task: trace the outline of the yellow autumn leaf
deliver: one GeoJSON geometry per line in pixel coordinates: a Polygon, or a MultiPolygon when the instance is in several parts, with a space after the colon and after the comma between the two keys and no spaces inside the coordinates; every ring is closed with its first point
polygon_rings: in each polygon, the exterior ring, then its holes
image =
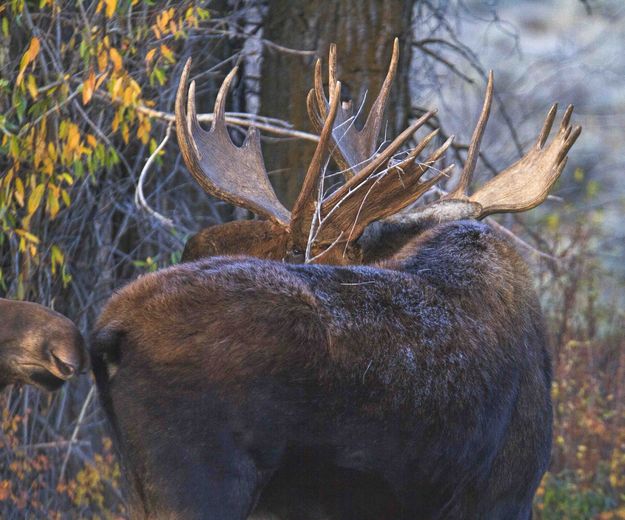
{"type": "Polygon", "coordinates": [[[88,78],[83,82],[82,99],[83,105],[88,104],[92,97],[94,92],[95,86],[95,74],[93,69],[91,69],[88,78]]]}
{"type": "Polygon", "coordinates": [[[105,13],[108,18],[112,18],[115,12],[117,3],[117,0],[105,0],[106,6],[106,8],[105,13]]]}
{"type": "Polygon", "coordinates": [[[33,158],[33,164],[35,168],[39,168],[43,161],[46,155],[47,150],[45,138],[41,134],[35,143],[35,148],[33,158]]]}
{"type": "Polygon", "coordinates": [[[105,70],[108,64],[108,54],[107,49],[103,48],[99,51],[97,59],[98,67],[99,71],[101,72],[105,70]]]}
{"type": "Polygon", "coordinates": [[[24,207],[24,200],[25,190],[24,185],[22,181],[18,176],[15,181],[15,189],[14,196],[16,200],[20,207],[24,207]]]}
{"type": "Polygon", "coordinates": [[[47,148],[48,157],[49,157],[52,162],[56,162],[58,154],[56,148],[52,142],[49,142],[47,148]]]}
{"type": "Polygon", "coordinates": [[[15,229],[15,233],[26,240],[35,244],[39,244],[39,238],[31,233],[23,229],[15,229]]]}
{"type": "Polygon", "coordinates": [[[28,215],[33,215],[39,207],[46,187],[42,184],[38,184],[32,191],[28,199],[27,210],[28,215]]]}
{"type": "Polygon", "coordinates": [[[38,88],[37,88],[35,76],[33,74],[29,74],[27,79],[26,86],[33,100],[37,99],[38,95],[38,88]]]}
{"type": "Polygon", "coordinates": [[[60,206],[58,196],[61,194],[55,194],[54,191],[56,190],[49,190],[47,197],[47,209],[51,220],[55,219],[60,209],[60,206]]]}
{"type": "Polygon", "coordinates": [[[160,47],[160,51],[161,53],[168,61],[173,63],[175,60],[173,53],[169,48],[169,47],[165,45],[161,45],[160,47]]]}
{"type": "Polygon", "coordinates": [[[121,128],[122,137],[125,144],[128,144],[129,140],[129,129],[128,125],[124,123],[121,128]]]}
{"type": "Polygon", "coordinates": [[[135,93],[131,86],[128,86],[124,91],[122,99],[124,105],[129,105],[133,103],[135,99],[135,93]]]}
{"type": "Polygon", "coordinates": [[[108,76],[108,71],[107,71],[102,74],[96,79],[95,84],[94,90],[97,90],[100,86],[105,80],[108,76]]]}
{"type": "Polygon", "coordinates": [[[123,79],[124,78],[120,77],[115,80],[110,88],[110,91],[111,95],[114,99],[119,97],[123,84],[123,79]]]}
{"type": "Polygon", "coordinates": [[[4,187],[5,188],[11,185],[14,175],[14,167],[11,167],[2,179],[0,179],[0,186],[4,187]]]}
{"type": "Polygon", "coordinates": [[[79,144],[80,140],[80,133],[77,125],[73,124],[68,125],[67,145],[67,149],[71,151],[77,148],[79,144]]]}
{"type": "Polygon", "coordinates": [[[39,52],[40,48],[40,42],[39,38],[35,37],[33,37],[25,54],[28,58],[28,61],[31,62],[36,58],[39,52]]]}
{"type": "Polygon", "coordinates": [[[38,54],[40,49],[40,42],[37,37],[33,37],[30,42],[29,46],[26,51],[22,57],[20,62],[20,66],[18,75],[16,79],[16,85],[21,85],[26,67],[35,60],[38,54]]]}
{"type": "Polygon", "coordinates": [[[149,118],[143,117],[140,121],[137,130],[137,136],[143,144],[147,144],[149,140],[151,127],[151,123],[149,118]]]}
{"type": "Polygon", "coordinates": [[[157,18],[157,25],[160,32],[165,33],[169,22],[173,16],[174,12],[173,8],[167,10],[162,12],[157,18]]]}
{"type": "Polygon", "coordinates": [[[112,121],[111,128],[113,132],[116,132],[119,126],[120,120],[121,118],[119,112],[117,112],[114,116],[113,120],[112,121]]]}
{"type": "Polygon", "coordinates": [[[118,71],[121,70],[122,66],[122,58],[116,48],[112,47],[109,51],[109,55],[110,59],[113,64],[114,71],[118,71]]]}
{"type": "Polygon", "coordinates": [[[69,207],[71,204],[71,199],[67,191],[63,189],[61,191],[61,196],[66,206],[69,207]]]}
{"type": "Polygon", "coordinates": [[[148,65],[153,61],[156,50],[156,48],[154,48],[147,52],[145,59],[147,65],[148,63],[148,65]]]}

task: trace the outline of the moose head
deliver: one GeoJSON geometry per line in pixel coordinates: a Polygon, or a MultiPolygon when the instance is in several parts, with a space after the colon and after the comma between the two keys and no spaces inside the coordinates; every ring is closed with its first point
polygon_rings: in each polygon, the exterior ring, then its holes
{"type": "Polygon", "coordinates": [[[81,334],[72,322],[60,314],[38,304],[27,302],[7,300],[0,298],[0,389],[10,384],[22,383],[34,385],[47,390],[56,390],[66,381],[79,372],[86,364],[86,355],[81,334]]]}
{"type": "Polygon", "coordinates": [[[412,204],[450,172],[453,165],[441,171],[434,166],[452,142],[453,136],[420,161],[419,156],[439,132],[434,129],[410,151],[397,160],[399,148],[435,115],[436,110],[428,111],[378,153],[378,140],[385,108],[398,63],[399,45],[396,38],[387,75],[362,129],[356,129],[352,102],[340,102],[341,83],[337,80],[336,46],[331,45],[329,63],[329,101],[324,92],[320,60],[315,65],[314,86],[306,97],[309,116],[320,136],[298,197],[290,213],[278,200],[269,181],[262,156],[258,131],[252,126],[241,148],[233,144],[225,125],[225,99],[237,71],[236,67],[227,75],[217,95],[212,126],[208,132],[201,128],[196,115],[194,82],[187,88],[191,59],[187,62],[180,81],[176,101],[176,131],[183,158],[192,176],[207,193],[237,206],[248,209],[265,220],[236,221],[204,228],[187,242],[182,260],[189,261],[214,255],[244,254],[266,259],[333,264],[359,264],[387,258],[410,238],[418,224],[425,222],[438,223],[466,218],[481,219],[493,213],[526,211],[542,203],[565,166],[567,153],[581,132],[581,126],[574,129],[569,125],[573,106],[568,106],[555,138],[546,145],[558,106],[551,107],[536,143],[524,157],[501,172],[472,194],[468,192],[479,154],[480,143],[490,112],[493,95],[493,73],[489,74],[484,105],[470,144],[465,166],[455,189],[435,202],[408,213],[397,214],[412,204]],[[345,183],[325,197],[324,174],[331,154],[345,178],[345,183]],[[422,180],[432,170],[434,175],[422,180]]]}

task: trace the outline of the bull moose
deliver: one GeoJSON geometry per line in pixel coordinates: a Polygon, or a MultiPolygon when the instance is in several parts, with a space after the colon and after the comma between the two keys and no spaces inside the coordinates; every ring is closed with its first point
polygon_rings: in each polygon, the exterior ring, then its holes
{"type": "Polygon", "coordinates": [[[48,390],[56,390],[65,382],[80,371],[86,363],[86,353],[82,336],[74,324],[62,315],[38,304],[27,302],[7,300],[0,298],[0,390],[10,384],[20,383],[29,384],[48,390]]]}
{"type": "Polygon", "coordinates": [[[290,212],[278,202],[265,172],[257,131],[251,130],[241,148],[231,142],[224,120],[225,98],[236,69],[226,77],[217,97],[211,130],[203,130],[196,119],[193,82],[187,90],[189,62],[183,71],[176,102],[176,130],[183,157],[191,174],[208,193],[252,211],[265,220],[236,222],[204,229],[188,242],[182,264],[140,278],[113,295],[97,322],[90,353],[100,397],[113,429],[131,491],[131,517],[237,520],[257,518],[313,520],[530,519],[532,498],[549,461],[551,441],[550,362],[541,312],[528,269],[511,244],[480,219],[489,214],[529,210],[542,202],[565,166],[567,154],[581,130],[570,125],[570,106],[554,138],[547,143],[557,108],[551,108],[535,145],[525,156],[469,195],[469,188],[493,96],[493,78],[490,74],[484,104],[457,188],[435,202],[403,212],[447,173],[434,167],[451,141],[444,142],[423,161],[417,159],[436,135],[431,132],[408,153],[398,154],[399,148],[434,115],[430,111],[379,152],[377,146],[382,117],[399,56],[396,41],[387,77],[362,129],[356,129],[351,106],[341,102],[334,46],[330,54],[328,98],[325,93],[319,61],[308,103],[310,118],[321,134],[297,201],[290,212]],[[323,177],[331,154],[345,176],[345,183],[327,195],[323,177]]]}

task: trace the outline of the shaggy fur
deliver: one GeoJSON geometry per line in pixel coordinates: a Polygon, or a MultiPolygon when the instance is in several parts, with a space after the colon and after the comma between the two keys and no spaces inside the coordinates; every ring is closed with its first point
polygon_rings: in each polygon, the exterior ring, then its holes
{"type": "Polygon", "coordinates": [[[102,402],[111,421],[132,490],[132,517],[243,520],[249,517],[308,520],[529,519],[532,498],[549,460],[552,416],[549,392],[551,375],[542,317],[526,266],[510,245],[485,225],[471,220],[430,226],[398,250],[393,258],[375,266],[293,265],[247,257],[217,257],[177,266],[139,278],[113,296],[99,319],[93,340],[92,362],[102,402]]]}

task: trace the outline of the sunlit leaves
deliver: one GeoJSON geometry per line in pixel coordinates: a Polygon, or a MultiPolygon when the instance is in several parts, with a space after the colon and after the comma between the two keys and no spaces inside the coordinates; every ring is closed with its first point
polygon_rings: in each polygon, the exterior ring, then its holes
{"type": "Polygon", "coordinates": [[[32,216],[39,207],[46,187],[42,184],[38,184],[31,192],[29,198],[28,197],[27,212],[28,216],[32,216]]]}
{"type": "Polygon", "coordinates": [[[153,48],[147,52],[145,59],[146,63],[146,65],[150,65],[150,64],[153,60],[155,56],[156,50],[156,48],[153,48]]]}
{"type": "Polygon", "coordinates": [[[107,18],[112,18],[115,14],[117,6],[117,0],[99,0],[98,4],[96,8],[96,13],[101,13],[104,9],[104,13],[107,18]]]}
{"type": "Polygon", "coordinates": [[[111,63],[113,64],[113,68],[115,72],[119,72],[122,68],[123,65],[121,56],[116,48],[113,47],[109,49],[109,55],[111,63]]]}
{"type": "Polygon", "coordinates": [[[165,59],[171,63],[175,63],[175,58],[173,52],[164,44],[160,46],[160,50],[161,54],[165,59]]]}
{"type": "MultiPolygon", "coordinates": [[[[149,111],[158,87],[171,81],[171,69],[179,60],[180,42],[211,16],[208,11],[189,1],[166,7],[142,0],[99,0],[85,7],[86,19],[79,10],[70,9],[60,19],[62,24],[75,23],[76,30],[59,39],[56,31],[31,32],[16,22],[24,35],[12,63],[6,62],[8,78],[0,78],[0,95],[7,95],[11,109],[0,115],[0,151],[6,161],[4,176],[0,180],[0,243],[8,241],[19,254],[18,261],[39,269],[46,269],[66,284],[71,278],[67,267],[68,256],[62,253],[63,244],[50,244],[45,224],[59,221],[74,201],[75,186],[86,180],[96,183],[103,172],[118,168],[120,163],[119,149],[139,145],[153,146],[154,123],[149,111]],[[138,12],[148,13],[138,18],[138,12]]],[[[60,16],[62,3],[55,0],[47,0],[26,4],[20,0],[15,0],[7,4],[0,4],[1,32],[6,39],[10,38],[16,16],[23,16],[27,6],[39,21],[48,16],[55,20],[60,16]]],[[[16,290],[22,297],[25,293],[29,272],[25,270],[16,290]]]]}
{"type": "Polygon", "coordinates": [[[24,201],[25,191],[23,182],[21,178],[16,178],[14,186],[15,190],[14,191],[14,196],[16,201],[20,207],[24,207],[24,201]]]}
{"type": "Polygon", "coordinates": [[[26,84],[26,87],[30,95],[33,100],[36,100],[38,96],[38,91],[35,77],[33,74],[29,74],[28,77],[26,84]]]}
{"type": "Polygon", "coordinates": [[[83,105],[87,105],[91,99],[93,95],[95,89],[96,81],[95,73],[92,67],[87,78],[83,83],[82,95],[82,99],[83,105]]]}
{"type": "Polygon", "coordinates": [[[33,36],[27,49],[23,55],[20,62],[19,71],[16,80],[16,85],[20,86],[23,80],[24,75],[25,71],[29,64],[33,62],[39,53],[40,47],[40,43],[39,38],[33,36]]]}
{"type": "Polygon", "coordinates": [[[160,39],[164,35],[171,31],[171,32],[175,32],[176,26],[175,22],[173,20],[174,12],[174,8],[170,8],[161,12],[157,17],[156,22],[152,27],[152,28],[157,39],[160,39]]]}

